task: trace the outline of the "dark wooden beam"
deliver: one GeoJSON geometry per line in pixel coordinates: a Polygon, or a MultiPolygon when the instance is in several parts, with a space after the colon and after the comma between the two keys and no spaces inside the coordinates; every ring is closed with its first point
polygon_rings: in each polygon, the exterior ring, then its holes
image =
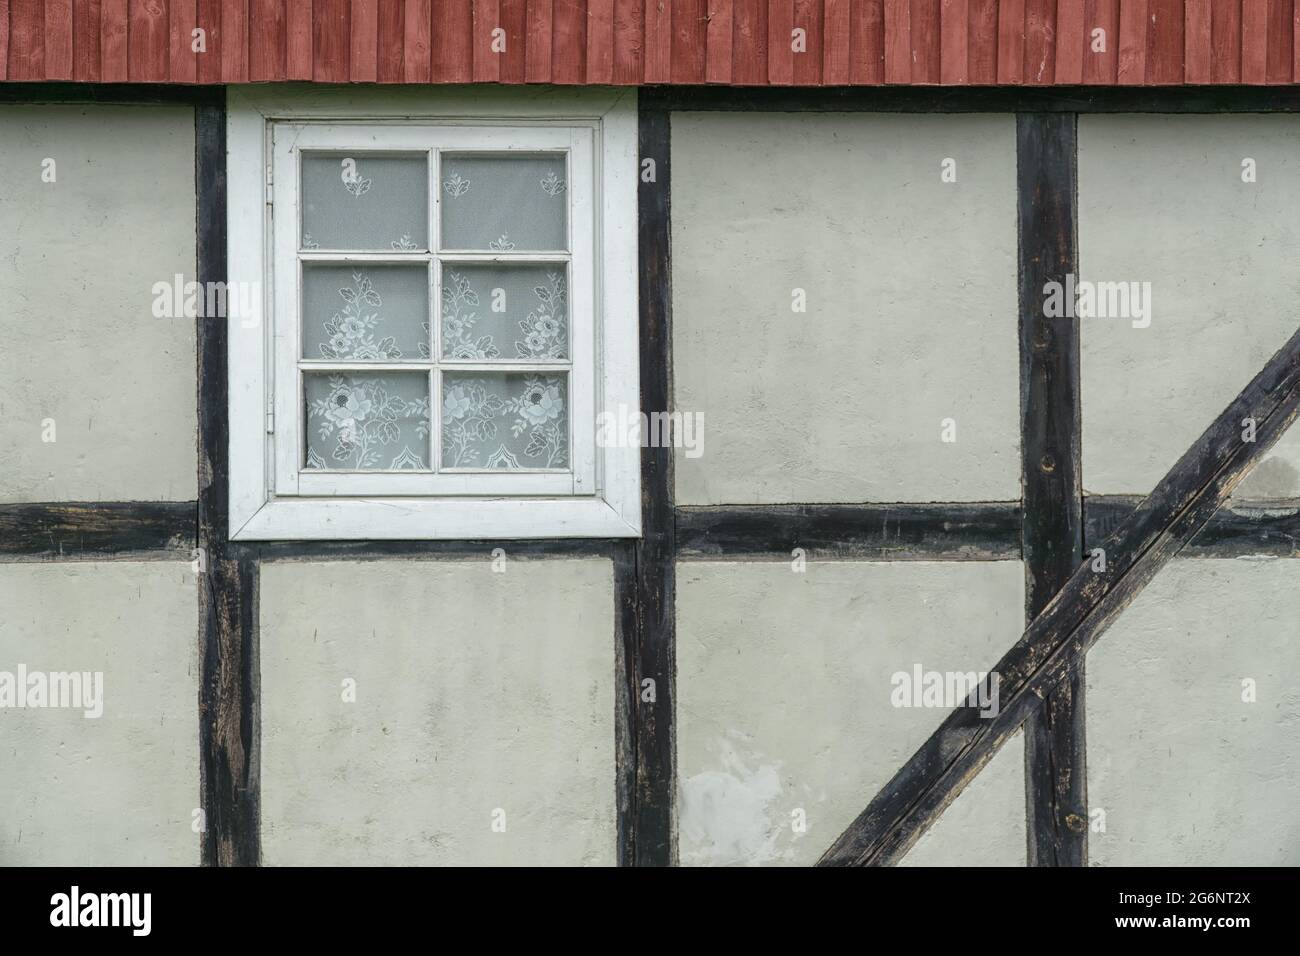
{"type": "MultiPolygon", "coordinates": [[[[615,565],[620,645],[619,668],[621,679],[616,705],[620,864],[664,867],[676,863],[674,700],[675,666],[675,533],[671,447],[642,448],[641,490],[642,537],[629,545],[615,565]]],[[[641,406],[647,414],[671,409],[670,175],[670,125],[667,111],[640,109],[639,157],[654,163],[643,167],[638,190],[640,365],[641,406]]]]}
{"type": "Polygon", "coordinates": [[[638,566],[639,542],[621,542],[614,558],[615,608],[614,630],[616,651],[615,752],[617,839],[616,858],[619,866],[637,866],[636,839],[639,827],[636,813],[638,797],[638,713],[640,689],[638,648],[640,641],[640,608],[638,566]]]}
{"type": "MultiPolygon", "coordinates": [[[[1079,322],[1075,316],[1046,317],[1044,286],[1053,281],[1064,287],[1067,275],[1078,275],[1076,230],[1077,148],[1075,114],[1036,112],[1017,115],[1020,384],[1025,605],[1025,622],[1031,623],[1071,576],[1082,560],[1083,526],[1080,451],[1079,322]]],[[[1087,854],[1084,677],[1081,661],[1025,724],[1025,773],[1028,849],[1029,866],[1085,866],[1087,854]]]]}
{"type": "MultiPolygon", "coordinates": [[[[640,99],[650,112],[668,110],[773,111],[962,112],[1175,113],[1300,112],[1300,90],[1293,86],[1241,86],[1091,87],[1079,86],[953,87],[931,86],[822,87],[741,87],[680,85],[642,87],[640,99]]],[[[171,84],[98,84],[55,82],[0,82],[0,103],[116,103],[121,104],[218,106],[224,103],[224,87],[171,84]]]]}
{"type": "Polygon", "coordinates": [[[200,574],[200,624],[202,639],[200,706],[201,785],[205,823],[202,841],[202,863],[207,866],[256,866],[260,861],[260,780],[257,772],[259,747],[257,691],[259,679],[258,650],[258,595],[259,565],[253,559],[234,559],[220,555],[208,558],[206,571],[200,574]]]}
{"type": "MultiPolygon", "coordinates": [[[[1234,498],[1218,511],[1202,531],[1195,536],[1181,552],[1181,557],[1212,558],[1232,558],[1246,556],[1266,556],[1278,558],[1300,558],[1300,499],[1258,500],[1234,498]]],[[[1115,531],[1141,501],[1141,496],[1115,495],[1111,496],[1086,496],[1085,501],[1085,539],[1089,546],[1099,543],[1115,531]]]]}
{"type": "Polygon", "coordinates": [[[731,557],[771,557],[789,560],[793,549],[802,548],[812,557],[894,560],[994,560],[1021,557],[1021,510],[1018,502],[961,503],[825,504],[693,506],[676,509],[676,536],[679,559],[723,559],[731,557]]]}
{"type": "MultiPolygon", "coordinates": [[[[960,87],[922,86],[826,87],[745,87],[677,85],[641,87],[640,100],[649,111],[698,110],[725,111],[920,112],[1215,113],[1300,112],[1300,89],[1294,86],[1171,86],[1139,87],[1062,86],[960,87]]],[[[0,103],[97,103],[214,106],[224,105],[224,87],[211,85],[44,82],[0,82],[0,103]]]]}
{"type": "Polygon", "coordinates": [[[897,861],[1069,673],[1114,619],[1177,552],[1207,525],[1241,479],[1295,419],[1300,403],[1300,334],[1299,330],[1192,446],[1102,546],[1106,560],[1102,570],[1092,561],[1083,563],[1012,648],[989,672],[1000,677],[997,714],[983,719],[977,707],[965,706],[952,712],[823,855],[821,865],[888,865],[897,861]],[[1255,423],[1254,440],[1247,440],[1244,420],[1255,423]]]}
{"type": "MultiPolygon", "coordinates": [[[[258,773],[257,700],[257,594],[258,566],[254,557],[234,552],[228,544],[228,405],[227,323],[224,318],[198,318],[197,323],[199,458],[198,546],[203,564],[199,573],[200,693],[200,776],[205,825],[202,838],[202,863],[211,866],[257,865],[260,858],[260,793],[258,773]]],[[[226,282],[226,113],[223,105],[208,105],[196,109],[197,275],[200,282],[226,282]]]]}
{"type": "Polygon", "coordinates": [[[116,554],[158,551],[181,551],[187,553],[194,547],[197,504],[192,502],[68,502],[0,504],[0,554],[28,557],[109,556],[116,554]]]}
{"type": "Polygon", "coordinates": [[[225,88],[221,86],[205,86],[170,84],[156,84],[44,82],[0,82],[0,103],[98,104],[141,105],[220,106],[225,102],[225,88]]]}
{"type": "Polygon", "coordinates": [[[554,539],[435,540],[337,540],[231,543],[233,553],[250,555],[265,561],[288,560],[366,560],[401,557],[490,558],[494,549],[501,548],[511,557],[532,558],[561,557],[613,557],[620,547],[617,539],[558,538],[554,539]]]}
{"type": "Polygon", "coordinates": [[[1193,86],[1141,87],[1027,86],[1005,87],[882,86],[870,87],[736,87],[684,86],[647,86],[640,91],[640,102],[649,110],[771,111],[780,112],[1023,112],[1106,113],[1251,113],[1300,111],[1300,88],[1293,86],[1193,86]]]}
{"type": "MultiPolygon", "coordinates": [[[[812,556],[893,560],[997,560],[1021,558],[1022,517],[1017,502],[951,502],[937,503],[698,506],[678,507],[675,513],[678,559],[698,561],[755,558],[789,559],[791,549],[802,546],[812,556]]],[[[195,545],[196,502],[55,502],[0,504],[0,557],[51,559],[87,556],[105,560],[163,551],[191,552],[195,545]]],[[[514,557],[619,557],[625,544],[615,539],[502,540],[229,542],[228,554],[260,560],[377,560],[395,557],[477,558],[500,546],[514,557]]],[[[1300,500],[1232,499],[1182,551],[1179,557],[1226,558],[1253,555],[1300,558],[1300,500]]],[[[1096,542],[1112,532],[1142,499],[1137,495],[1095,495],[1085,497],[1085,541],[1096,542]]]]}

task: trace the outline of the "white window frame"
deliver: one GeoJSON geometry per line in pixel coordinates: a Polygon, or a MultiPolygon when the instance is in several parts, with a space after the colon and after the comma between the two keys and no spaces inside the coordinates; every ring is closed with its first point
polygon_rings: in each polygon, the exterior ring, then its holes
{"type": "MultiPolygon", "coordinates": [[[[598,447],[595,426],[603,413],[620,422],[620,410],[638,411],[636,227],[636,112],[634,95],[577,91],[545,97],[432,92],[385,96],[347,91],[301,92],[246,88],[229,92],[227,116],[227,282],[261,284],[255,314],[229,317],[229,503],[232,540],[632,537],[640,535],[640,447],[598,447]],[[365,151],[420,150],[490,151],[563,152],[570,162],[570,249],[560,254],[450,255],[458,261],[565,261],[570,268],[569,401],[571,468],[562,472],[315,472],[303,469],[302,365],[332,365],[301,361],[298,313],[300,260],[429,262],[431,304],[440,292],[439,252],[343,254],[298,249],[298,149],[365,151]]],[[[382,370],[422,370],[437,382],[433,359],[412,363],[340,363],[382,370]]],[[[491,362],[493,371],[532,371],[525,363],[491,362]]],[[[430,389],[431,416],[441,407],[440,393],[430,389]]]]}

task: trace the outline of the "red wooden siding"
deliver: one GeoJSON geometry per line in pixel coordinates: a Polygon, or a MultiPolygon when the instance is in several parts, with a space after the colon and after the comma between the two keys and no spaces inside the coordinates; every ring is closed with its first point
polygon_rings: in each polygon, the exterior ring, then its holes
{"type": "Polygon", "coordinates": [[[320,82],[809,85],[948,84],[1053,85],[1291,84],[1300,64],[1300,4],[1293,0],[0,0],[0,79],[15,81],[222,83],[293,80],[320,82]],[[195,29],[203,29],[203,51],[195,52],[195,29]]]}

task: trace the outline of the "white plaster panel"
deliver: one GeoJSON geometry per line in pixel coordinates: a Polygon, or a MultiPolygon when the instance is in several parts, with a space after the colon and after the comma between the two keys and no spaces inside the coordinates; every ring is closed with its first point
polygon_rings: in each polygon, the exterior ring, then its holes
{"type": "Polygon", "coordinates": [[[193,500],[196,496],[196,397],[194,319],[153,317],[154,283],[195,278],[194,112],[186,107],[0,106],[0,336],[0,447],[6,449],[0,473],[0,501],[127,500],[193,500]],[[53,160],[54,182],[42,181],[43,161],[53,160]]]}
{"type": "Polygon", "coordinates": [[[680,504],[861,501],[1008,500],[1019,498],[1015,117],[986,115],[674,113],[672,121],[672,274],[674,403],[683,413],[703,415],[703,454],[676,457],[676,495],[680,504]],[[956,182],[940,181],[945,158],[955,161],[956,182]],[[956,422],[956,442],[942,441],[943,420],[956,422]],[[806,295],[806,312],[793,312],[795,289],[806,295]]]}
{"type": "Polygon", "coordinates": [[[265,564],[260,577],[263,853],[269,864],[611,864],[615,861],[614,616],[611,564],[599,559],[506,560],[504,573],[495,573],[487,553],[481,561],[381,561],[265,564]],[[355,703],[342,699],[345,680],[355,681],[355,703]],[[504,811],[504,833],[493,829],[495,811],[504,811]]]}

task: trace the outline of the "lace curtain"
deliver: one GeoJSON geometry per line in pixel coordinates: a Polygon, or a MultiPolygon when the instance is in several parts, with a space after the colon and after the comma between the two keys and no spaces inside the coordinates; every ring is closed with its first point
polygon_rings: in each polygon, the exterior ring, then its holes
{"type": "Polygon", "coordinates": [[[312,152],[303,155],[301,186],[301,350],[307,442],[304,467],[316,469],[373,470],[488,469],[565,469],[569,468],[568,365],[570,360],[567,263],[558,255],[551,261],[512,261],[568,249],[568,202],[565,159],[561,154],[441,155],[437,230],[429,227],[429,158],[419,155],[312,152]],[[382,253],[396,261],[335,261],[345,253],[382,253]],[[465,253],[500,256],[502,261],[467,261],[465,253]],[[536,372],[519,371],[520,365],[538,365],[536,372]],[[399,368],[365,369],[377,362],[399,368]],[[349,367],[311,368],[325,362],[349,367]],[[441,292],[431,301],[434,280],[441,292]],[[492,365],[516,366],[494,372],[492,365]]]}

